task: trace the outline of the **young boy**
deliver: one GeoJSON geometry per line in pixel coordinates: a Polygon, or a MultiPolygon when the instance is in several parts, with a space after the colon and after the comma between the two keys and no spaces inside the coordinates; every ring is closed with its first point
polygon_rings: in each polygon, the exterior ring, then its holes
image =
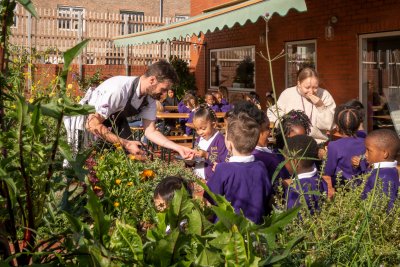
{"type": "Polygon", "coordinates": [[[216,167],[214,176],[207,181],[207,185],[213,193],[225,196],[228,201],[230,201],[237,214],[242,211],[245,216],[257,224],[261,224],[264,216],[268,214],[270,210],[269,204],[271,196],[272,188],[266,169],[262,162],[256,161],[251,153],[255,148],[259,138],[259,127],[256,121],[254,120],[245,113],[231,114],[227,119],[227,129],[225,139],[227,150],[233,155],[229,158],[229,162],[225,162],[219,163],[216,167]]]}
{"type": "Polygon", "coordinates": [[[318,195],[310,194],[305,194],[310,191],[319,191],[320,193],[327,192],[327,186],[323,179],[320,179],[314,160],[312,158],[318,159],[318,146],[316,142],[312,137],[305,135],[298,135],[287,138],[287,149],[285,149],[285,158],[291,158],[292,160],[288,161],[285,165],[292,177],[295,172],[297,175],[298,181],[292,180],[289,181],[290,184],[287,190],[287,207],[288,209],[299,205],[303,200],[302,194],[303,194],[308,208],[312,213],[320,208],[318,204],[320,198],[318,195]]]}
{"type": "Polygon", "coordinates": [[[365,140],[366,152],[365,157],[369,164],[372,165],[372,171],[366,182],[364,190],[362,193],[361,198],[363,199],[367,198],[368,193],[376,186],[377,182],[382,182],[382,188],[385,194],[390,198],[388,207],[389,211],[393,206],[393,204],[397,197],[399,185],[399,177],[396,158],[400,148],[400,141],[398,136],[394,131],[387,129],[379,129],[368,134],[365,140]],[[378,176],[380,180],[375,180],[378,176]]]}

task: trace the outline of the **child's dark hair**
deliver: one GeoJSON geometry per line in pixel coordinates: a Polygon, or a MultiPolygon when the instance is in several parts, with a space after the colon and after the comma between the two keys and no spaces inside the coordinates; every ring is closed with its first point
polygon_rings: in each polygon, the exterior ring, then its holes
{"type": "Polygon", "coordinates": [[[308,168],[312,167],[315,161],[318,158],[318,145],[315,140],[311,137],[306,135],[297,135],[292,137],[287,138],[287,148],[285,148],[285,153],[287,157],[300,160],[299,164],[304,168],[308,168]],[[309,158],[307,159],[301,159],[303,158],[309,158]],[[315,160],[312,160],[313,157],[315,160]]]}
{"type": "Polygon", "coordinates": [[[260,125],[266,122],[269,127],[269,120],[265,113],[259,109],[258,108],[255,104],[248,101],[241,100],[235,104],[233,109],[230,114],[236,114],[236,115],[242,112],[246,113],[249,117],[253,118],[253,119],[260,125]]]}
{"type": "Polygon", "coordinates": [[[194,114],[193,120],[200,118],[204,118],[207,121],[215,122],[217,121],[217,117],[214,111],[206,104],[201,104],[194,114]]]}
{"type": "Polygon", "coordinates": [[[282,134],[280,126],[276,126],[276,130],[275,134],[276,140],[276,146],[281,149],[284,147],[284,143],[283,136],[288,136],[293,126],[300,126],[304,128],[306,134],[309,134],[311,130],[311,122],[307,115],[302,111],[300,110],[292,110],[287,113],[281,117],[281,121],[282,127],[284,132],[282,134]]]}
{"type": "Polygon", "coordinates": [[[359,128],[361,122],[360,119],[360,114],[355,108],[344,105],[341,105],[337,107],[335,111],[334,120],[337,126],[340,133],[349,136],[355,136],[357,131],[359,128]]]}
{"type": "Polygon", "coordinates": [[[238,114],[230,114],[228,118],[227,135],[227,140],[231,141],[238,152],[242,154],[248,154],[252,152],[255,148],[258,142],[260,131],[260,127],[258,123],[252,118],[248,116],[248,114],[242,112],[238,114]]]}
{"type": "Polygon", "coordinates": [[[360,122],[362,122],[364,121],[365,113],[364,105],[358,100],[357,99],[353,99],[343,104],[349,107],[351,107],[357,110],[359,114],[360,118],[360,122]]]}
{"type": "Polygon", "coordinates": [[[395,131],[388,129],[379,129],[373,131],[368,134],[366,138],[375,138],[374,142],[377,147],[377,148],[388,151],[390,155],[389,156],[389,160],[395,160],[400,149],[400,141],[399,137],[395,131]]]}
{"type": "Polygon", "coordinates": [[[189,186],[187,181],[184,179],[180,177],[176,176],[167,176],[159,182],[154,191],[154,198],[160,196],[164,201],[169,202],[172,200],[174,195],[175,191],[181,189],[182,185],[187,191],[190,196],[192,195],[192,190],[189,186]]]}

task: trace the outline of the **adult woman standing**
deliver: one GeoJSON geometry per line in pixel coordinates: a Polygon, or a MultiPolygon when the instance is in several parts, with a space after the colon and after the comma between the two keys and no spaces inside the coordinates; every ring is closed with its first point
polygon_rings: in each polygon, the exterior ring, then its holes
{"type": "Polygon", "coordinates": [[[322,143],[328,140],[326,132],[332,128],[335,109],[336,105],[333,98],[328,91],[319,87],[319,80],[317,72],[313,68],[306,67],[299,71],[297,78],[297,85],[286,89],[281,94],[276,105],[270,108],[267,113],[270,120],[274,122],[277,118],[277,107],[279,112],[279,116],[282,116],[292,110],[302,110],[309,118],[312,124],[310,134],[318,143],[322,143]]]}

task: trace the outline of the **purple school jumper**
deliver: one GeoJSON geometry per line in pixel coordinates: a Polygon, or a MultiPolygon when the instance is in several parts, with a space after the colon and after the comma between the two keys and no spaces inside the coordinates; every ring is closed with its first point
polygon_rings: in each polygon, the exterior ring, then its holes
{"type": "MultiPolygon", "coordinates": [[[[322,193],[327,192],[327,186],[324,180],[320,179],[316,167],[314,170],[310,172],[306,173],[298,174],[299,181],[301,188],[304,193],[311,191],[316,191],[322,193]]],[[[299,205],[304,199],[300,197],[301,191],[298,185],[298,181],[294,181],[289,187],[287,191],[287,209],[292,208],[299,205]]],[[[319,210],[318,202],[321,196],[310,194],[304,194],[304,195],[308,209],[313,213],[314,211],[319,210]]]]}
{"type": "Polygon", "coordinates": [[[383,192],[390,197],[388,208],[390,210],[393,206],[394,202],[398,195],[398,191],[400,183],[399,180],[399,176],[397,168],[397,161],[392,162],[384,162],[374,163],[372,172],[368,178],[361,196],[362,200],[363,199],[367,198],[368,193],[373,190],[375,184],[377,173],[380,180],[381,178],[383,192]]]}
{"type": "Polygon", "coordinates": [[[351,164],[351,158],[354,156],[359,156],[365,154],[365,139],[357,137],[345,137],[334,141],[329,142],[327,149],[327,160],[324,174],[332,177],[332,182],[334,186],[337,186],[336,176],[337,176],[339,172],[342,172],[342,177],[339,179],[350,180],[353,175],[360,175],[360,170],[353,168],[351,164]]]}
{"type": "Polygon", "coordinates": [[[260,224],[264,221],[262,217],[268,214],[270,210],[268,206],[272,193],[272,188],[268,174],[262,162],[258,161],[254,161],[254,155],[240,157],[234,156],[230,157],[230,162],[221,163],[217,165],[214,176],[206,182],[212,193],[223,195],[231,203],[235,210],[235,212],[239,214],[242,209],[244,216],[251,220],[256,224],[260,224]]]}
{"type": "MultiPolygon", "coordinates": [[[[267,170],[270,179],[272,179],[277,167],[282,161],[280,157],[272,151],[270,150],[266,147],[260,147],[258,145],[252,153],[254,155],[255,159],[261,161],[265,166],[267,170]]],[[[283,166],[276,177],[276,179],[283,178],[281,179],[286,179],[290,178],[290,175],[286,168],[283,166]]]]}
{"type": "MultiPolygon", "coordinates": [[[[207,151],[209,156],[206,160],[204,164],[204,169],[206,180],[210,179],[214,176],[214,172],[212,170],[214,163],[213,165],[214,162],[219,163],[226,162],[226,161],[228,154],[228,150],[226,147],[224,137],[220,132],[217,132],[216,136],[211,143],[206,151],[207,151]]],[[[196,147],[198,145],[200,141],[200,137],[199,136],[196,140],[195,145],[196,147]]]]}
{"type": "Polygon", "coordinates": [[[209,107],[215,112],[220,112],[219,106],[216,104],[212,105],[213,106],[208,105],[208,107],[209,107]]]}

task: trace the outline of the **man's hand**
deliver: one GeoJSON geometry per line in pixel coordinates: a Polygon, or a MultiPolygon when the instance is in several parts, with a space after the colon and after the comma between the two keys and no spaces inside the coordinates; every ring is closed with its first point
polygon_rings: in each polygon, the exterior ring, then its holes
{"type": "Polygon", "coordinates": [[[140,147],[142,142],[136,141],[125,140],[123,144],[123,146],[127,151],[129,154],[138,155],[143,155],[146,153],[140,147]]]}
{"type": "Polygon", "coordinates": [[[182,158],[190,160],[194,158],[195,154],[195,151],[194,150],[183,146],[179,146],[179,147],[176,151],[179,153],[182,158]]]}

